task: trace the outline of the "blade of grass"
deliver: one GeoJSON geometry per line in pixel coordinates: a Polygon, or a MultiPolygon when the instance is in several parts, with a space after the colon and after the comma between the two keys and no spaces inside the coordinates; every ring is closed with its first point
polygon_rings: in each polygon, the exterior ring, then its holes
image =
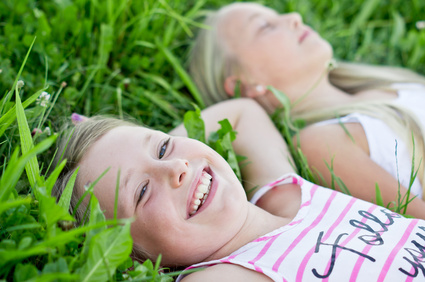
{"type": "MultiPolygon", "coordinates": [[[[16,86],[16,111],[18,123],[19,132],[23,154],[29,152],[34,146],[32,139],[31,134],[23,107],[22,106],[20,96],[18,90],[16,86]]],[[[25,169],[31,186],[34,190],[35,195],[37,196],[36,185],[39,181],[39,167],[36,155],[30,158],[28,162],[25,166],[25,169]]]]}
{"type": "Polygon", "coordinates": [[[355,141],[353,137],[349,131],[346,127],[344,123],[341,120],[340,116],[337,116],[338,123],[343,129],[346,134],[350,139],[353,143],[354,145],[355,143],[355,141]]]}
{"type": "MultiPolygon", "coordinates": [[[[4,133],[14,121],[16,118],[16,104],[15,106],[8,110],[5,114],[0,117],[0,135],[1,137],[4,133]]],[[[39,96],[43,90],[39,90],[25,101],[21,104],[24,109],[26,108],[31,104],[36,101],[36,100],[39,96]]]]}
{"type": "Polygon", "coordinates": [[[377,205],[385,207],[384,204],[382,196],[378,183],[375,183],[375,188],[376,198],[375,196],[376,203],[377,205]]]}
{"type": "Polygon", "coordinates": [[[166,58],[173,67],[182,80],[183,82],[189,90],[193,97],[201,108],[205,108],[205,105],[202,99],[199,91],[188,74],[184,69],[178,59],[173,55],[169,49],[165,48],[159,40],[157,37],[154,41],[161,52],[166,58]]]}
{"type": "Polygon", "coordinates": [[[170,103],[166,101],[161,98],[156,94],[139,87],[139,88],[136,89],[136,93],[140,95],[145,97],[160,108],[170,116],[177,120],[180,120],[181,118],[175,111],[170,103]]]}
{"type": "Polygon", "coordinates": [[[4,212],[15,207],[22,206],[20,205],[30,204],[31,202],[31,198],[27,197],[27,198],[20,199],[7,202],[2,203],[0,207],[0,215],[4,212]]]}
{"type": "Polygon", "coordinates": [[[46,188],[47,194],[50,195],[54,185],[57,180],[58,177],[61,172],[66,164],[66,161],[62,161],[54,170],[49,176],[44,185],[46,188]]]}
{"type": "Polygon", "coordinates": [[[120,176],[121,173],[119,168],[117,174],[116,186],[115,193],[114,210],[114,219],[117,220],[118,201],[119,193],[120,176]]]}
{"type": "Polygon", "coordinates": [[[331,160],[331,165],[329,165],[326,161],[325,164],[330,172],[331,174],[331,188],[335,190],[337,190],[335,183],[337,184],[339,189],[344,193],[348,195],[351,195],[348,188],[347,187],[340,177],[337,176],[334,171],[333,166],[333,157],[331,160]]]}
{"type": "Polygon", "coordinates": [[[116,93],[117,101],[118,111],[120,119],[123,119],[123,115],[122,102],[122,89],[119,87],[116,88],[116,93]]]}
{"type": "Polygon", "coordinates": [[[29,151],[18,158],[18,152],[17,148],[12,155],[7,166],[2,175],[0,181],[0,203],[6,201],[9,196],[11,192],[14,188],[22,173],[28,161],[36,155],[46,150],[55,142],[56,136],[51,136],[38,144],[33,148],[29,151]]]}
{"type": "Polygon", "coordinates": [[[164,89],[168,91],[172,96],[178,100],[178,102],[183,104],[189,102],[185,97],[174,89],[173,88],[164,78],[158,75],[142,72],[138,72],[138,75],[145,79],[150,80],[155,83],[162,87],[164,89]]]}
{"type": "Polygon", "coordinates": [[[59,200],[58,205],[63,207],[67,209],[69,209],[70,204],[74,186],[77,176],[79,170],[79,166],[71,176],[59,200]]]}
{"type": "Polygon", "coordinates": [[[28,58],[36,39],[36,37],[35,36],[29,48],[22,64],[17,75],[16,76],[15,80],[11,89],[3,100],[0,109],[0,116],[2,116],[5,104],[10,101],[13,92],[16,87],[18,81],[21,75],[28,58]]]}
{"type": "Polygon", "coordinates": [[[365,24],[367,21],[371,16],[381,2],[380,0],[370,0],[368,1],[364,1],[360,12],[353,23],[351,27],[355,31],[365,24]]]}
{"type": "Polygon", "coordinates": [[[80,198],[75,207],[74,208],[73,216],[75,216],[75,213],[79,206],[83,201],[88,194],[94,189],[94,187],[103,176],[109,171],[110,167],[106,169],[94,182],[90,183],[89,187],[87,189],[80,198]]]}

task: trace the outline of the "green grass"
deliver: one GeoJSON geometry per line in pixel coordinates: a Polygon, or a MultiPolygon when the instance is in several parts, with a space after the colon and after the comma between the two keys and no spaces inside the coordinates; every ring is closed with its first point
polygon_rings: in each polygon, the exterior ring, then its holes
{"type": "MultiPolygon", "coordinates": [[[[214,9],[229,2],[224,0],[204,1],[186,1],[70,0],[2,0],[0,5],[0,90],[3,94],[0,103],[0,279],[22,281],[39,279],[45,281],[56,280],[91,280],[96,277],[103,281],[128,280],[136,277],[156,281],[170,279],[158,273],[159,266],[148,261],[143,265],[137,264],[129,270],[132,263],[129,257],[131,241],[128,231],[129,221],[105,221],[96,201],[91,201],[92,215],[90,224],[69,230],[71,217],[67,212],[70,194],[66,192],[59,204],[49,195],[60,168],[48,178],[46,173],[55,152],[55,136],[62,122],[74,112],[90,115],[99,114],[130,115],[148,126],[162,130],[168,130],[183,121],[183,115],[194,103],[203,108],[198,91],[186,72],[185,63],[193,36],[202,24],[198,21],[207,9],[214,9]],[[50,104],[44,108],[35,101],[44,90],[51,95],[50,104]],[[30,136],[35,127],[41,129],[38,135],[30,136]]],[[[318,30],[333,46],[336,59],[407,67],[425,74],[425,30],[416,30],[415,23],[424,19],[425,2],[421,0],[403,1],[315,0],[262,1],[280,12],[300,11],[306,23],[318,30]]],[[[302,167],[303,160],[300,154],[296,159],[302,167]]],[[[301,172],[308,177],[308,169],[304,167],[301,172]]]]}

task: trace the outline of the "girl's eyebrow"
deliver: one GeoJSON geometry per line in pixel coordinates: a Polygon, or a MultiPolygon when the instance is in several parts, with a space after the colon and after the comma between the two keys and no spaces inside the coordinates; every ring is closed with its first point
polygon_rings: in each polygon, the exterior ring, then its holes
{"type": "Polygon", "coordinates": [[[256,18],[260,16],[260,13],[256,12],[252,14],[247,18],[246,22],[247,21],[249,23],[256,18]]]}
{"type": "Polygon", "coordinates": [[[129,169],[126,175],[125,176],[123,186],[123,190],[126,191],[127,191],[128,187],[127,186],[131,176],[133,173],[133,169],[129,169]]]}

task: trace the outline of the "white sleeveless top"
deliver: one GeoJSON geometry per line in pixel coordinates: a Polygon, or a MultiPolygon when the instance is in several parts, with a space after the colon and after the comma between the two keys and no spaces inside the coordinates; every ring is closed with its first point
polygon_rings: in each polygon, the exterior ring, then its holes
{"type": "MultiPolygon", "coordinates": [[[[317,123],[316,126],[339,123],[360,123],[364,130],[368,143],[370,154],[370,158],[392,175],[396,179],[400,179],[400,184],[407,188],[409,187],[410,178],[412,167],[412,156],[409,149],[410,145],[405,143],[384,121],[362,114],[354,113],[338,119],[333,119],[317,123]]],[[[398,97],[392,102],[410,110],[416,117],[422,127],[425,128],[425,86],[420,84],[408,83],[400,83],[392,85],[398,92],[398,97]]],[[[418,178],[416,178],[410,191],[422,199],[422,187],[418,178]]]]}

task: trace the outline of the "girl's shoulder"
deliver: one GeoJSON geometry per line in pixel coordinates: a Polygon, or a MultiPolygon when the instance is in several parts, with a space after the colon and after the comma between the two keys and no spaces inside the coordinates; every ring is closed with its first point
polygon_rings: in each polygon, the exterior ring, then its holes
{"type": "Polygon", "coordinates": [[[316,157],[321,159],[324,157],[318,152],[323,151],[323,154],[328,155],[330,149],[335,150],[344,148],[348,150],[359,149],[369,155],[369,150],[368,141],[363,127],[360,122],[355,121],[351,122],[349,116],[347,122],[339,121],[326,123],[314,124],[308,126],[300,131],[299,140],[299,144],[303,153],[307,154],[311,153],[311,157],[316,157]]]}

